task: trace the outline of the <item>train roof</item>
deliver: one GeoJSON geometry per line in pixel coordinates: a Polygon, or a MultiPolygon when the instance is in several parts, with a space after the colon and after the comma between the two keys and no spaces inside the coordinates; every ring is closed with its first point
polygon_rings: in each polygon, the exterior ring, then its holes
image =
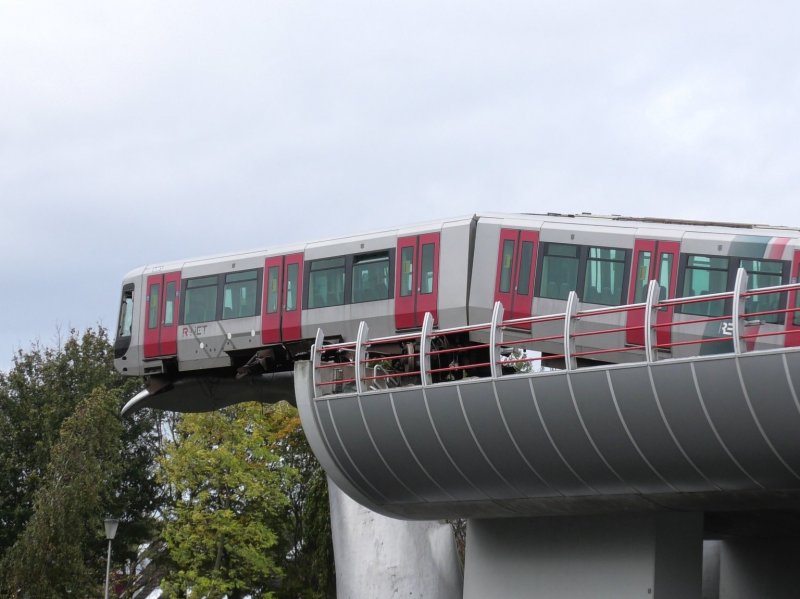
{"type": "Polygon", "coordinates": [[[576,213],[518,213],[484,212],[379,229],[368,232],[333,236],[323,239],[251,250],[227,252],[200,257],[142,266],[132,270],[125,275],[126,279],[151,272],[178,270],[188,266],[199,266],[234,258],[238,260],[263,256],[300,252],[310,247],[322,247],[348,241],[388,235],[410,235],[440,229],[449,225],[465,224],[473,220],[481,220],[502,222],[537,223],[542,225],[549,223],[565,226],[574,225],[592,227],[609,227],[634,229],[660,230],[675,236],[678,232],[711,233],[725,235],[745,235],[800,236],[800,228],[774,225],[724,222],[652,217],[641,217],[618,215],[599,215],[586,212],[576,213]]]}

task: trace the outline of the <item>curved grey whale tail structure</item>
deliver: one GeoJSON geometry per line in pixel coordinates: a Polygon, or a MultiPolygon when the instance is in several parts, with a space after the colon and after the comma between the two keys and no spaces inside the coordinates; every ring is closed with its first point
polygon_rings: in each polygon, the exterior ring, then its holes
{"type": "Polygon", "coordinates": [[[188,377],[173,381],[151,378],[147,387],[127,402],[121,410],[121,415],[131,414],[140,409],[151,408],[186,413],[208,412],[216,410],[238,403],[253,401],[265,403],[276,403],[284,400],[295,406],[294,379],[292,372],[278,372],[239,379],[219,376],[204,376],[188,377]]]}

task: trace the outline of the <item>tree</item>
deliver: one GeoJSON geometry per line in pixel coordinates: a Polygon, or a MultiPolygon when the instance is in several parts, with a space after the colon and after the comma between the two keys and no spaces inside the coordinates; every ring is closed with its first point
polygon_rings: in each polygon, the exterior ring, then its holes
{"type": "MultiPolygon", "coordinates": [[[[100,529],[104,513],[119,516],[122,521],[115,544],[115,564],[135,559],[141,542],[158,535],[158,521],[152,517],[159,501],[159,489],[156,484],[154,467],[158,436],[157,420],[145,411],[120,423],[117,414],[122,400],[130,396],[139,385],[137,381],[119,376],[113,369],[112,349],[104,328],[80,333],[73,330],[63,344],[55,348],[43,348],[36,344],[28,352],[18,351],[8,375],[0,373],[0,480],[0,563],[22,536],[34,534],[27,528],[39,526],[45,516],[35,514],[45,507],[52,512],[57,506],[43,503],[37,508],[40,494],[47,492],[52,501],[65,501],[71,497],[57,493],[53,478],[59,470],[53,462],[56,457],[55,447],[67,433],[63,429],[70,420],[71,431],[82,427],[72,419],[91,416],[92,412],[85,409],[77,410],[87,398],[100,394],[116,403],[111,410],[117,420],[118,435],[113,463],[106,465],[118,474],[110,483],[114,492],[103,492],[101,508],[90,516],[100,529]]],[[[88,537],[79,535],[72,540],[81,556],[94,552],[94,542],[88,537]]],[[[78,501],[61,505],[66,517],[81,506],[78,501]]],[[[45,568],[48,561],[35,561],[31,553],[28,561],[32,570],[45,568]]],[[[84,435],[94,435],[91,421],[82,425],[84,435]]],[[[20,548],[13,550],[18,557],[20,548]]]]}
{"type": "Polygon", "coordinates": [[[122,427],[118,417],[119,393],[98,387],[84,400],[78,404],[74,413],[64,421],[58,441],[54,445],[43,483],[35,492],[33,514],[22,533],[7,554],[3,563],[5,590],[8,595],[28,597],[98,595],[103,562],[103,538],[100,518],[106,506],[113,502],[113,490],[117,488],[122,469],[120,463],[122,427]]]}
{"type": "Polygon", "coordinates": [[[335,597],[335,575],[327,481],[325,474],[311,450],[303,431],[297,410],[286,404],[279,404],[268,411],[277,431],[273,437],[273,449],[280,458],[282,491],[288,500],[282,519],[284,551],[281,565],[285,574],[277,594],[280,599],[324,599],[335,597]]]}
{"type": "Polygon", "coordinates": [[[164,534],[171,558],[177,565],[161,586],[167,597],[182,596],[190,591],[192,596],[236,599],[248,595],[255,597],[274,597],[271,591],[282,573],[278,565],[280,542],[277,521],[286,503],[279,480],[280,465],[271,450],[270,439],[273,431],[258,404],[239,404],[217,412],[186,415],[177,427],[177,437],[169,443],[161,462],[163,483],[170,488],[174,503],[166,511],[164,534]]]}

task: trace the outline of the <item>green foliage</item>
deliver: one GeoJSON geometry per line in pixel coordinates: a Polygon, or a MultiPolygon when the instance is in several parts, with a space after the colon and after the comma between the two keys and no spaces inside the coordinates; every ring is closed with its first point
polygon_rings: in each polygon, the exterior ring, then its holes
{"type": "Polygon", "coordinates": [[[297,411],[284,403],[272,409],[266,416],[274,420],[277,431],[273,438],[274,451],[281,457],[282,489],[288,500],[282,520],[284,549],[282,553],[285,557],[281,565],[286,575],[275,595],[281,599],[324,599],[335,596],[335,576],[327,482],[325,474],[312,452],[302,429],[297,411]]]}
{"type": "MultiPolygon", "coordinates": [[[[0,502],[0,571],[15,580],[26,580],[26,585],[47,584],[53,567],[48,551],[64,551],[63,559],[72,564],[82,561],[84,570],[76,566],[74,575],[63,580],[61,590],[80,588],[81,571],[95,583],[104,579],[104,544],[93,537],[102,533],[102,518],[106,513],[121,517],[122,522],[113,549],[116,564],[135,557],[139,544],[157,534],[157,522],[151,516],[159,501],[153,466],[157,446],[157,420],[146,413],[120,423],[118,412],[121,400],[130,396],[140,383],[120,376],[113,369],[112,349],[104,329],[79,334],[74,330],[59,348],[32,347],[28,352],[18,351],[9,374],[0,374],[0,502]],[[73,523],[86,517],[89,534],[78,527],[73,535],[68,528],[52,528],[52,537],[45,534],[55,513],[60,521],[73,523]],[[111,441],[110,430],[114,432],[112,453],[97,453],[97,443],[111,441]],[[64,485],[64,480],[84,480],[80,485],[64,485]],[[99,490],[83,476],[107,487],[99,490]],[[103,469],[105,479],[97,479],[97,467],[103,469]],[[78,502],[76,494],[83,488],[85,496],[78,502]],[[101,427],[98,414],[109,418],[101,427]]],[[[53,586],[43,596],[59,596],[53,586]]]]}
{"type": "Polygon", "coordinates": [[[164,534],[171,557],[177,566],[168,576],[162,587],[168,597],[181,596],[189,590],[194,597],[240,597],[248,594],[254,597],[273,597],[269,590],[281,573],[278,563],[279,540],[276,523],[286,501],[280,486],[277,459],[270,448],[270,421],[262,417],[261,406],[254,404],[239,404],[217,412],[186,415],[178,425],[176,439],[168,445],[161,463],[163,481],[172,491],[174,503],[168,511],[164,534]]]}
{"type": "Polygon", "coordinates": [[[63,423],[58,441],[54,444],[43,484],[35,491],[34,512],[26,527],[6,556],[3,564],[7,594],[22,590],[22,596],[39,597],[64,596],[87,596],[99,594],[100,573],[103,553],[102,516],[121,474],[120,455],[122,426],[117,416],[119,393],[98,388],[77,406],[75,412],[63,423]]]}
{"type": "Polygon", "coordinates": [[[336,595],[326,477],[305,440],[296,410],[283,402],[275,406],[240,404],[215,413],[186,415],[176,429],[175,441],[169,444],[162,461],[162,481],[173,491],[174,503],[168,512],[164,535],[175,567],[162,586],[167,597],[179,596],[220,597],[226,594],[231,599],[245,595],[283,599],[325,599],[336,595]]]}

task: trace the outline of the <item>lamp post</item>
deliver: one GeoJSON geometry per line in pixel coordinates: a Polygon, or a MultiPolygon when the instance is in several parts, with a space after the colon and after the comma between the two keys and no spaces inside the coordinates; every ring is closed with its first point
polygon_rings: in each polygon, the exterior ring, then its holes
{"type": "Polygon", "coordinates": [[[109,517],[104,520],[106,538],[108,539],[108,544],[107,565],[105,583],[105,599],[109,599],[109,581],[111,560],[112,540],[114,539],[119,521],[118,519],[109,517]]]}

